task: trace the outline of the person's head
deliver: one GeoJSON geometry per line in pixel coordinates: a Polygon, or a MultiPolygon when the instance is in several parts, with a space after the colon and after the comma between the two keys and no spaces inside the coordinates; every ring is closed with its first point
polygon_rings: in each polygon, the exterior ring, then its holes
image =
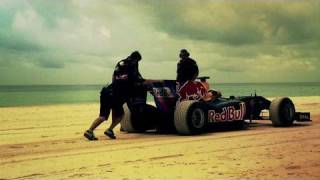
{"type": "Polygon", "coordinates": [[[189,52],[185,49],[181,49],[180,52],[179,57],[183,59],[184,58],[186,58],[190,56],[189,52]]]}
{"type": "Polygon", "coordinates": [[[132,61],[137,62],[141,60],[142,59],[141,54],[137,51],[133,51],[135,52],[132,52],[130,56],[129,56],[132,61]]]}

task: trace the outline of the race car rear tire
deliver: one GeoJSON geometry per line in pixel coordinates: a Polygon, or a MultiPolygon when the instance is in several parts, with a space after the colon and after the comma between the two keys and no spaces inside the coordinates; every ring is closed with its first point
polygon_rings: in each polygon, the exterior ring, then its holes
{"type": "MultiPolygon", "coordinates": [[[[121,125],[121,130],[126,132],[133,133],[141,133],[145,132],[150,129],[154,129],[155,127],[153,120],[157,115],[157,111],[155,107],[151,105],[147,104],[145,104],[142,106],[136,108],[143,108],[141,112],[136,112],[136,114],[133,114],[129,109],[127,104],[124,104],[123,109],[124,107],[124,114],[120,123],[121,125]]],[[[135,109],[134,107],[131,108],[135,109]]]]}
{"type": "Polygon", "coordinates": [[[293,102],[287,97],[280,97],[275,99],[271,102],[271,104],[269,110],[270,116],[273,126],[280,127],[290,126],[293,124],[295,113],[295,108],[293,102]]]}
{"type": "Polygon", "coordinates": [[[201,102],[197,101],[183,101],[178,104],[177,103],[176,109],[174,115],[174,124],[176,129],[179,134],[188,135],[204,133],[203,132],[207,123],[207,120],[206,115],[201,104],[201,102]]]}
{"type": "Polygon", "coordinates": [[[137,130],[133,127],[132,122],[131,116],[131,112],[127,105],[128,104],[124,104],[123,106],[124,110],[124,114],[120,122],[121,128],[122,131],[129,132],[136,132],[137,130]]]}

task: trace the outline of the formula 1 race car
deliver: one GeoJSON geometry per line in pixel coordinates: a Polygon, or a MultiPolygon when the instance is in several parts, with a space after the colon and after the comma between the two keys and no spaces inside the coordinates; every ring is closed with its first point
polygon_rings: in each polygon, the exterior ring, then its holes
{"type": "Polygon", "coordinates": [[[209,85],[206,80],[210,77],[201,77],[194,81],[188,81],[182,85],[173,80],[154,81],[148,84],[148,88],[141,88],[135,97],[124,105],[125,113],[121,121],[121,127],[122,131],[131,132],[145,132],[149,130],[155,129],[159,131],[174,131],[186,135],[203,133],[212,124],[228,122],[233,122],[243,126],[246,120],[256,120],[271,119],[273,126],[291,126],[294,121],[310,121],[310,112],[296,112],[293,102],[287,97],[280,97],[271,101],[261,96],[254,95],[248,96],[238,96],[222,97],[220,91],[209,90],[209,85]],[[150,92],[154,98],[156,107],[147,103],[147,92],[150,92]],[[263,117],[263,111],[269,110],[269,115],[263,117]]]}

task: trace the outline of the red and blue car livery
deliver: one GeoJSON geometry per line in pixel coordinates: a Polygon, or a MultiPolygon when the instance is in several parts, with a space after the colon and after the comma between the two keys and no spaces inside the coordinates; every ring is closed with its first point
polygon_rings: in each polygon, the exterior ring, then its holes
{"type": "Polygon", "coordinates": [[[261,96],[238,96],[222,97],[220,92],[213,90],[209,90],[209,85],[206,80],[209,77],[201,77],[194,81],[188,81],[181,85],[174,80],[167,80],[155,81],[149,84],[144,90],[143,96],[134,98],[125,105],[125,114],[121,122],[121,129],[128,132],[144,132],[148,130],[166,131],[174,131],[186,135],[204,133],[210,125],[217,123],[234,122],[242,126],[245,124],[245,120],[250,120],[271,119],[273,126],[288,126],[292,125],[294,121],[310,121],[310,112],[296,112],[293,102],[287,97],[283,97],[277,98],[271,101],[261,96]],[[147,103],[147,91],[154,97],[155,106],[151,105],[147,103]],[[262,110],[269,110],[269,116],[262,116],[262,110]]]}

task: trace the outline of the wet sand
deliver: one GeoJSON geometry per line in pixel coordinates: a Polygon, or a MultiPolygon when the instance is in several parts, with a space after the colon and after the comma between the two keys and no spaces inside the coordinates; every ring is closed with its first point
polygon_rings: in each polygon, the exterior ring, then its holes
{"type": "Polygon", "coordinates": [[[98,112],[98,104],[86,104],[19,107],[0,108],[0,179],[320,179],[320,97],[294,97],[293,100],[298,111],[310,111],[313,123],[295,123],[294,127],[284,128],[273,128],[270,121],[256,121],[245,130],[222,130],[195,136],[181,136],[173,134],[166,135],[153,133],[135,134],[119,133],[119,127],[115,130],[118,140],[111,140],[104,136],[103,132],[110,122],[102,124],[96,131],[99,141],[90,142],[83,138],[82,133],[90,124],[98,112]]]}

